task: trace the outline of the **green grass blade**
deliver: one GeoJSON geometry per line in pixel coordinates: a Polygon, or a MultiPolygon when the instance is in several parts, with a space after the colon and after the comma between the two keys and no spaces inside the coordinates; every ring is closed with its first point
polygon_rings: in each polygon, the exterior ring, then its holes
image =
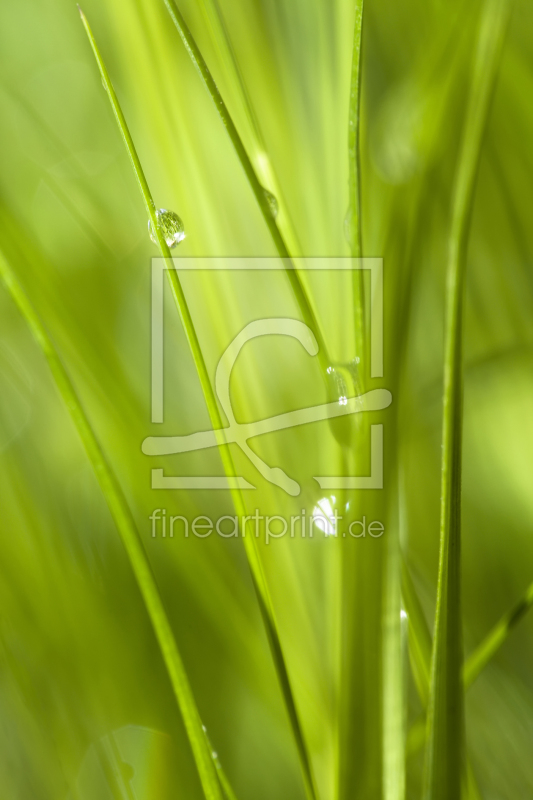
{"type": "MultiPolygon", "coordinates": [[[[219,450],[226,476],[235,478],[237,474],[229,448],[224,439],[223,431],[224,427],[191,316],[177,272],[174,268],[170,252],[157,222],[154,203],[123,114],[106,68],[86,18],[80,10],[84,25],[129,156],[154,230],[157,234],[159,248],[169,267],[166,271],[169,279],[178,311],[189,343],[213,429],[218,433],[219,450]]],[[[296,707],[269,591],[265,578],[255,536],[251,532],[248,536],[242,531],[245,549],[268,640],[299,757],[306,793],[310,800],[316,800],[317,794],[311,763],[296,707]]],[[[241,520],[247,516],[245,505],[240,491],[232,489],[231,494],[237,517],[241,520]]],[[[266,202],[262,194],[262,202],[266,202]]]]}
{"type": "Polygon", "coordinates": [[[447,300],[445,344],[443,436],[439,573],[428,721],[425,796],[430,800],[456,800],[460,797],[463,762],[464,716],[462,670],[462,628],[460,594],[462,406],[463,398],[462,353],[463,302],[467,249],[480,153],[496,76],[508,3],[504,0],[489,0],[486,4],[479,37],[453,203],[447,275],[447,300]]]}
{"type": "Polygon", "coordinates": [[[385,583],[383,655],[383,800],[405,800],[406,783],[405,764],[405,696],[404,685],[405,668],[403,652],[401,587],[400,582],[400,570],[401,556],[397,524],[395,533],[390,537],[386,562],[385,583]]]}
{"type": "MultiPolygon", "coordinates": [[[[351,81],[350,93],[348,143],[349,177],[349,206],[345,223],[345,227],[353,258],[361,258],[363,253],[362,233],[360,144],[361,69],[363,14],[364,0],[356,0],[351,81]]],[[[365,315],[364,276],[363,270],[354,271],[354,296],[355,312],[356,352],[363,359],[365,355],[364,348],[365,315]]]]}
{"type": "Polygon", "coordinates": [[[158,588],[134,520],[120,486],[93,431],[72,383],[45,328],[4,256],[0,252],[0,276],[47,360],[57,387],[72,418],[95,473],[124,545],[156,635],[185,726],[207,800],[222,800],[222,795],[211,753],[207,745],[199,713],[158,588]]]}
{"type": "Polygon", "coordinates": [[[353,257],[362,257],[361,193],[360,172],[360,116],[361,94],[361,67],[363,16],[364,0],[356,0],[355,7],[355,15],[349,111],[348,149],[349,167],[349,198],[350,202],[346,225],[353,257]]]}
{"type": "Polygon", "coordinates": [[[293,291],[305,321],[313,330],[320,348],[318,355],[324,371],[330,366],[330,362],[321,329],[308,297],[295,268],[285,242],[270,208],[266,195],[223,98],[194,38],[174,0],[164,0],[169,14],[177,29],[189,56],[204,84],[226,129],[267,225],[279,257],[284,260],[285,269],[293,291]]]}

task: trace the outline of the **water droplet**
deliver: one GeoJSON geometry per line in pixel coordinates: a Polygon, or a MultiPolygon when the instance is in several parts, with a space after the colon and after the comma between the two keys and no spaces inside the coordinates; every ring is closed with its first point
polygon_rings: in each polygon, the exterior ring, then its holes
{"type": "Polygon", "coordinates": [[[333,495],[331,498],[323,498],[319,500],[313,510],[312,514],[314,525],[327,536],[337,536],[337,518],[334,509],[335,499],[333,495]]]}
{"type": "MultiPolygon", "coordinates": [[[[349,376],[344,374],[346,371],[343,365],[336,364],[327,368],[328,402],[337,404],[345,407],[348,403],[349,392],[346,380],[349,376]]],[[[338,417],[333,411],[328,412],[330,428],[336,440],[343,446],[348,445],[350,438],[350,430],[352,423],[350,416],[338,417]]]]}
{"type": "MultiPolygon", "coordinates": [[[[175,248],[185,237],[185,230],[183,222],[179,216],[175,212],[161,208],[156,211],[158,225],[165,239],[167,246],[171,249],[175,248]]],[[[155,244],[158,244],[157,238],[152,228],[151,220],[148,220],[148,228],[151,241],[155,244]]]]}
{"type": "Polygon", "coordinates": [[[278,204],[277,197],[268,190],[263,187],[264,194],[270,211],[271,216],[275,219],[277,217],[279,209],[278,204]]]}
{"type": "Polygon", "coordinates": [[[337,393],[339,400],[339,405],[346,405],[348,401],[347,400],[347,389],[346,382],[343,375],[339,372],[337,370],[334,374],[337,393]]]}

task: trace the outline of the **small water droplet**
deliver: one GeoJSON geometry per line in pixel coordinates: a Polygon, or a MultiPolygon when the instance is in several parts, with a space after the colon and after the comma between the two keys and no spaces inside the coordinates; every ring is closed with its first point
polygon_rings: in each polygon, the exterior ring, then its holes
{"type": "Polygon", "coordinates": [[[343,375],[339,372],[335,372],[335,380],[337,392],[339,399],[339,405],[346,405],[348,401],[347,400],[347,389],[346,382],[343,375]]]}
{"type": "Polygon", "coordinates": [[[270,191],[263,187],[264,194],[272,217],[275,219],[278,214],[279,208],[277,199],[274,194],[270,192],[270,191]]]}
{"type": "Polygon", "coordinates": [[[218,757],[218,753],[215,751],[213,751],[212,754],[212,758],[216,760],[218,757]]]}
{"type": "Polygon", "coordinates": [[[327,536],[331,536],[336,537],[337,533],[337,520],[341,517],[337,517],[334,509],[335,501],[335,497],[331,495],[331,498],[323,498],[319,500],[313,510],[312,514],[314,525],[327,536]]]}
{"type": "MultiPolygon", "coordinates": [[[[351,364],[347,364],[338,362],[326,368],[328,389],[328,399],[330,403],[335,403],[342,407],[348,406],[350,397],[359,394],[359,391],[352,391],[357,384],[351,369],[351,364]]],[[[354,423],[350,415],[344,415],[340,417],[333,411],[329,415],[329,422],[331,430],[335,438],[341,446],[350,446],[354,423]]]]}
{"type": "MultiPolygon", "coordinates": [[[[158,225],[165,239],[167,246],[171,249],[175,248],[185,237],[185,230],[183,222],[179,216],[175,212],[161,208],[156,211],[158,225]]],[[[152,228],[151,220],[148,220],[148,228],[151,241],[155,244],[158,244],[157,238],[152,228]]]]}

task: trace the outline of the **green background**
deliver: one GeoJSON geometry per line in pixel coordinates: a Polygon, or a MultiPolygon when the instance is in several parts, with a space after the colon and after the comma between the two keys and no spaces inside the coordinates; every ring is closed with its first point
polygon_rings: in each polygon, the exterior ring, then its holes
{"type": "MultiPolygon", "coordinates": [[[[187,516],[232,514],[230,499],[225,492],[156,492],[150,488],[150,460],[139,449],[145,436],[162,432],[150,423],[150,259],[159,253],[149,240],[145,210],[75,5],[63,0],[6,0],[0,10],[0,244],[52,335],[128,498],[157,576],[205,725],[239,798],[303,798],[298,765],[240,540],[150,537],[149,516],[156,507],[187,516]]],[[[89,799],[113,797],[164,798],[201,798],[200,784],[159,651],[111,516],[42,356],[6,291],[0,291],[0,792],[4,797],[89,799]],[[98,746],[134,770],[117,789],[100,771],[98,746]]],[[[433,621],[437,572],[441,442],[444,287],[452,191],[482,3],[432,0],[366,0],[363,37],[362,162],[364,255],[385,258],[385,385],[394,390],[397,431],[385,428],[395,469],[383,494],[400,509],[386,532],[399,537],[429,625],[433,621]]],[[[533,105],[533,6],[518,0],[512,13],[482,156],[470,239],[465,316],[465,409],[463,499],[463,609],[467,655],[533,580],[533,353],[533,105]]],[[[354,10],[348,0],[223,0],[224,17],[264,141],[258,141],[225,49],[211,34],[201,2],[179,4],[224,96],[263,183],[278,196],[280,226],[295,256],[348,256],[343,223],[348,205],[348,113],[354,10]]],[[[157,204],[180,214],[188,236],[173,254],[179,256],[274,256],[273,244],[232,146],[162,4],[153,0],[89,0],[83,5],[109,69],[157,204]]],[[[339,557],[343,543],[316,530],[312,539],[281,540],[261,549],[322,799],[335,797],[337,707],[345,703],[338,680],[340,628],[339,557]]],[[[533,627],[527,617],[466,695],[468,749],[481,794],[487,800],[532,797],[533,627]]],[[[246,322],[264,316],[299,316],[284,275],[188,274],[183,284],[212,377],[219,354],[246,322]]],[[[237,419],[252,420],[326,401],[318,368],[295,341],[247,344],[231,382],[237,419]]],[[[256,452],[303,484],[301,497],[291,499],[261,478],[238,454],[237,467],[259,489],[245,498],[250,509],[273,514],[311,513],[322,496],[311,476],[339,471],[339,451],[327,422],[257,440],[256,452]]],[[[166,434],[185,434],[211,427],[185,337],[168,296],[166,340],[166,434]]],[[[354,356],[350,288],[334,273],[305,278],[336,363],[348,363],[354,356]]],[[[168,474],[220,474],[219,456],[213,451],[157,460],[168,474]]],[[[352,719],[354,760],[374,741],[371,722],[352,719]]],[[[407,759],[407,797],[420,797],[422,756],[407,759]]],[[[406,669],[406,725],[418,719],[422,709],[406,669]]],[[[357,675],[369,697],[379,692],[381,663],[376,655],[375,672],[357,675]]],[[[365,609],[361,627],[381,625],[370,592],[365,609]]],[[[355,786],[353,797],[374,798],[355,786]]]]}

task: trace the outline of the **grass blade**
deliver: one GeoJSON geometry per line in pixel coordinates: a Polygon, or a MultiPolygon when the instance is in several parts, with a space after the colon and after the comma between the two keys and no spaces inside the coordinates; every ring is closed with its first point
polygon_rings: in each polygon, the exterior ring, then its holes
{"type": "MultiPolygon", "coordinates": [[[[180,318],[184,328],[198,374],[207,408],[213,428],[217,434],[220,454],[226,475],[234,479],[237,475],[229,448],[224,439],[223,424],[192,319],[177,272],[173,267],[171,255],[162,232],[158,226],[154,203],[130,133],[108,73],[86,18],[80,9],[81,16],[86,31],[131,162],[154,230],[157,234],[159,248],[168,266],[167,272],[180,318]]],[[[316,800],[317,794],[311,763],[300,722],[289,678],[269,590],[265,578],[254,534],[247,535],[242,531],[245,549],[268,640],[299,757],[306,793],[310,800],[316,800]]],[[[239,490],[230,490],[237,517],[241,520],[247,517],[245,504],[239,490]]],[[[267,206],[266,198],[261,193],[261,202],[267,206]]],[[[296,272],[292,270],[292,275],[296,276],[296,272]]]]}
{"type": "Polygon", "coordinates": [[[496,77],[508,6],[507,0],[487,0],[479,36],[453,204],[447,275],[447,301],[445,343],[443,441],[439,572],[428,718],[428,741],[426,762],[425,795],[429,800],[455,800],[460,797],[463,762],[464,718],[462,672],[462,629],[460,595],[461,496],[462,405],[463,401],[462,350],[463,303],[467,249],[480,153],[496,77]]]}
{"type": "Polygon", "coordinates": [[[72,383],[45,328],[4,256],[0,252],[0,276],[47,360],[57,387],[72,418],[97,478],[124,545],[156,635],[185,726],[207,800],[223,800],[213,760],[205,738],[199,713],[158,588],[134,520],[120,486],[93,431],[72,383]]]}
{"type": "Polygon", "coordinates": [[[264,218],[279,256],[283,260],[289,281],[305,321],[314,332],[320,349],[318,355],[325,376],[325,371],[331,363],[321,329],[308,297],[293,263],[285,242],[272,213],[264,188],[260,182],[240,136],[216,83],[194,38],[174,0],[164,0],[166,6],[172,20],[194,65],[204,84],[226,129],[264,218]]]}
{"type": "MultiPolygon", "coordinates": [[[[349,113],[348,148],[349,170],[349,206],[345,224],[345,229],[353,258],[361,258],[363,254],[362,237],[361,188],[360,141],[361,70],[363,15],[364,0],[356,0],[350,97],[349,113]]],[[[364,360],[365,305],[363,271],[359,270],[354,273],[354,294],[356,345],[356,353],[364,360]]]]}
{"type": "Polygon", "coordinates": [[[405,669],[402,642],[403,613],[402,608],[400,580],[401,555],[399,537],[399,523],[397,518],[395,529],[389,540],[385,566],[383,655],[383,800],[405,800],[406,785],[405,762],[405,696],[404,685],[405,669]]]}

